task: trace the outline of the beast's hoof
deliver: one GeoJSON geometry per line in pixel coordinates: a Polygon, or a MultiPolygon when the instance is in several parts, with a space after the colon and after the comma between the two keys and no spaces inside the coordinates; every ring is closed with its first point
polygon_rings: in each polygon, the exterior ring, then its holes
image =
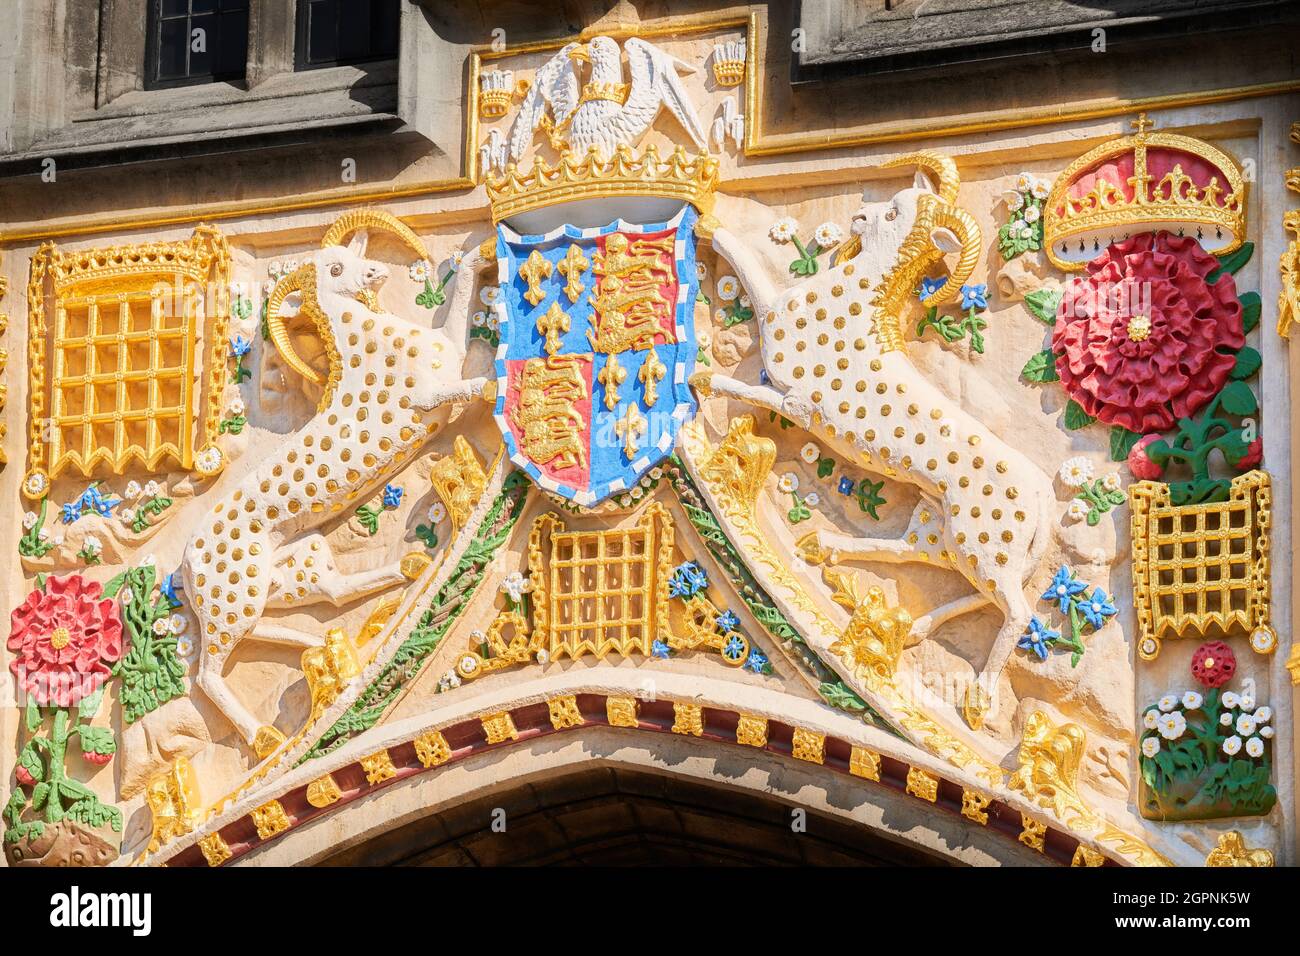
{"type": "Polygon", "coordinates": [[[412,581],[416,580],[432,562],[432,558],[421,552],[412,552],[404,555],[400,562],[400,572],[407,580],[412,581]]]}
{"type": "Polygon", "coordinates": [[[695,373],[689,378],[688,383],[693,388],[704,398],[710,397],[712,393],[711,381],[713,373],[709,370],[703,370],[695,373]]]}
{"type": "Polygon", "coordinates": [[[285,743],[286,739],[283,733],[272,726],[262,726],[258,730],[252,743],[252,748],[259,759],[265,759],[285,743]]]}
{"type": "Polygon", "coordinates": [[[817,531],[813,531],[798,540],[796,545],[803,560],[811,564],[816,565],[823,563],[830,553],[821,547],[817,531]]]}
{"type": "Polygon", "coordinates": [[[978,731],[982,729],[984,721],[991,704],[988,693],[976,682],[968,686],[963,703],[963,715],[969,727],[973,730],[978,731]]]}

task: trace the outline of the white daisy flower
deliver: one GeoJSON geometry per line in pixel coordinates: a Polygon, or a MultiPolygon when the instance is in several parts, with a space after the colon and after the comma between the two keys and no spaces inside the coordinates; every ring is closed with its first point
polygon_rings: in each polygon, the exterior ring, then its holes
{"type": "Polygon", "coordinates": [[[1149,758],[1153,758],[1159,753],[1161,748],[1160,741],[1158,737],[1153,736],[1145,738],[1142,742],[1142,749],[1143,755],[1149,758]]]}
{"type": "Polygon", "coordinates": [[[702,330],[697,333],[697,341],[699,348],[707,350],[711,344],[711,334],[706,330],[702,330]]]}
{"type": "Polygon", "coordinates": [[[1244,736],[1253,735],[1258,727],[1254,718],[1251,714],[1240,714],[1236,721],[1235,728],[1238,733],[1244,736]]]}
{"type": "Polygon", "coordinates": [[[152,622],[152,630],[155,635],[164,636],[170,632],[169,618],[161,617],[152,622]]]}
{"type": "Polygon", "coordinates": [[[204,450],[196,456],[196,465],[200,471],[209,473],[214,472],[221,466],[222,457],[219,449],[213,447],[204,450]]]}
{"type": "Polygon", "coordinates": [[[1108,491],[1115,491],[1119,490],[1121,481],[1120,476],[1117,472],[1113,472],[1103,477],[1102,482],[1103,488],[1108,491]]]}
{"type": "Polygon", "coordinates": [[[1040,179],[1036,179],[1030,191],[1034,198],[1041,201],[1046,199],[1049,193],[1049,187],[1048,183],[1040,179]]]}
{"type": "Polygon", "coordinates": [[[284,273],[287,275],[297,271],[299,264],[296,259],[289,259],[284,264],[284,273]]]}
{"type": "Polygon", "coordinates": [[[1077,456],[1066,460],[1060,467],[1059,476],[1063,483],[1070,487],[1081,487],[1093,478],[1093,466],[1089,460],[1081,456],[1077,456]]]}
{"type": "Polygon", "coordinates": [[[798,492],[799,482],[798,476],[791,472],[787,472],[781,476],[778,482],[778,487],[781,492],[786,493],[798,492]]]}
{"type": "Polygon", "coordinates": [[[1084,501],[1078,498],[1073,498],[1067,509],[1067,515],[1073,520],[1081,520],[1086,517],[1089,512],[1089,508],[1084,501]]]}
{"type": "Polygon", "coordinates": [[[740,293],[740,283],[736,276],[727,274],[719,277],[717,281],[717,294],[721,299],[729,301],[737,298],[740,293]]]}
{"type": "Polygon", "coordinates": [[[1271,719],[1272,713],[1271,708],[1265,705],[1258,708],[1254,713],[1254,718],[1258,724],[1265,724],[1271,719]]]}
{"type": "Polygon", "coordinates": [[[830,248],[843,240],[843,230],[833,222],[827,221],[819,225],[814,233],[814,238],[818,245],[824,248],[830,248]]]}
{"type": "Polygon", "coordinates": [[[785,243],[790,241],[796,233],[798,227],[797,223],[793,218],[787,217],[779,218],[770,228],[769,233],[770,238],[777,243],[785,243]]]}
{"type": "Polygon", "coordinates": [[[727,317],[726,310],[720,307],[713,312],[714,321],[720,324],[724,324],[727,317]]]}
{"type": "Polygon", "coordinates": [[[1233,756],[1241,750],[1242,744],[1240,737],[1233,735],[1224,740],[1221,748],[1224,753],[1229,756],[1233,756]]]}
{"type": "Polygon", "coordinates": [[[277,260],[273,260],[268,267],[268,275],[277,279],[284,274],[283,265],[277,260]]]}
{"type": "Polygon", "coordinates": [[[1019,231],[1020,238],[1027,239],[1031,238],[1033,234],[1033,228],[1027,224],[1021,227],[1019,231]]]}
{"type": "Polygon", "coordinates": [[[1223,707],[1230,709],[1234,709],[1238,707],[1240,702],[1239,696],[1235,692],[1229,691],[1223,694],[1221,700],[1223,707]]]}
{"type": "Polygon", "coordinates": [[[436,524],[440,522],[446,517],[447,513],[445,505],[441,501],[436,501],[427,509],[427,517],[431,523],[436,524]]]}
{"type": "Polygon", "coordinates": [[[1273,726],[1262,726],[1258,732],[1260,736],[1266,739],[1272,739],[1275,732],[1273,726]]]}
{"type": "Polygon", "coordinates": [[[29,530],[35,526],[39,516],[34,511],[26,511],[22,520],[22,525],[24,528],[29,530]]]}
{"type": "Polygon", "coordinates": [[[538,649],[535,656],[538,664],[546,664],[549,660],[549,654],[547,650],[543,649],[538,649]]]}
{"type": "Polygon", "coordinates": [[[132,524],[135,518],[135,513],[134,509],[124,507],[119,509],[118,514],[121,521],[125,524],[132,524]]]}
{"type": "Polygon", "coordinates": [[[802,448],[800,452],[800,456],[804,462],[811,464],[816,463],[820,457],[820,449],[818,445],[809,441],[802,448]]]}
{"type": "Polygon", "coordinates": [[[1255,699],[1252,694],[1245,693],[1241,695],[1240,702],[1240,707],[1243,711],[1250,712],[1254,712],[1256,704],[1255,699]]]}
{"type": "Polygon", "coordinates": [[[143,491],[143,495],[148,498],[152,498],[158,496],[162,492],[158,482],[151,480],[144,485],[143,491]]]}
{"type": "Polygon", "coordinates": [[[1018,235],[1022,234],[1023,230],[1027,228],[1027,225],[1023,219],[1016,219],[1010,224],[1010,228],[1013,234],[1018,235]]]}
{"type": "Polygon", "coordinates": [[[93,534],[87,534],[83,540],[83,546],[86,551],[91,554],[99,554],[102,550],[102,543],[98,537],[93,534]]]}
{"type": "Polygon", "coordinates": [[[124,606],[131,604],[134,598],[133,590],[128,586],[124,586],[119,590],[118,595],[120,603],[124,606]]]}
{"type": "Polygon", "coordinates": [[[1189,690],[1182,695],[1182,705],[1185,710],[1199,710],[1204,702],[1201,694],[1197,692],[1189,690]]]}
{"type": "Polygon", "coordinates": [[[1178,740],[1186,730],[1186,720],[1180,711],[1164,714],[1158,721],[1158,731],[1163,738],[1170,740],[1178,740]]]}
{"type": "Polygon", "coordinates": [[[1161,697],[1158,701],[1157,706],[1162,713],[1167,713],[1173,710],[1178,706],[1179,700],[1177,695],[1169,694],[1161,697]]]}
{"type": "Polygon", "coordinates": [[[747,294],[743,293],[738,297],[738,302],[741,307],[747,309],[751,307],[752,303],[751,299],[747,294]]]}
{"type": "Polygon", "coordinates": [[[178,635],[184,632],[188,625],[188,620],[185,616],[178,614],[173,614],[168,621],[169,628],[172,634],[178,635]]]}
{"type": "Polygon", "coordinates": [[[1263,741],[1258,737],[1251,737],[1246,741],[1245,748],[1248,755],[1254,758],[1262,756],[1264,749],[1263,741]]]}
{"type": "Polygon", "coordinates": [[[643,489],[639,485],[632,487],[630,494],[634,500],[639,500],[644,494],[643,489]]]}
{"type": "Polygon", "coordinates": [[[521,601],[523,595],[531,590],[531,582],[524,578],[523,574],[517,570],[507,575],[500,584],[500,590],[504,593],[508,594],[512,601],[517,603],[521,601]]]}
{"type": "Polygon", "coordinates": [[[471,317],[471,322],[474,327],[482,327],[486,324],[487,318],[487,312],[480,310],[473,313],[471,317]]]}
{"type": "Polygon", "coordinates": [[[708,276],[708,270],[706,265],[702,262],[697,262],[696,266],[697,280],[701,282],[705,281],[708,276]]]}
{"type": "Polygon", "coordinates": [[[1024,196],[1019,190],[1009,190],[1004,195],[1005,201],[1007,206],[1010,211],[1015,212],[1019,211],[1023,206],[1025,201],[1024,196]]]}
{"type": "Polygon", "coordinates": [[[1220,715],[1219,721],[1222,726],[1231,726],[1233,723],[1233,718],[1232,714],[1228,712],[1225,712],[1220,715]]]}
{"type": "Polygon", "coordinates": [[[197,649],[193,639],[186,637],[181,637],[177,639],[176,648],[176,652],[177,656],[183,659],[191,659],[195,654],[197,649]]]}
{"type": "Polygon", "coordinates": [[[494,331],[499,331],[500,327],[500,319],[496,309],[487,314],[487,324],[488,328],[494,331]]]}
{"type": "Polygon", "coordinates": [[[1030,206],[1023,212],[1023,217],[1026,222],[1031,224],[1035,222],[1039,219],[1041,214],[1037,206],[1030,206]]]}
{"type": "Polygon", "coordinates": [[[243,415],[246,407],[244,401],[239,397],[235,397],[229,404],[229,410],[232,416],[237,417],[243,415]]]}
{"type": "Polygon", "coordinates": [[[1158,711],[1149,708],[1143,715],[1143,724],[1146,729],[1155,729],[1157,726],[1159,715],[1158,711]]]}
{"type": "Polygon", "coordinates": [[[451,254],[448,260],[448,267],[450,271],[457,272],[463,263],[465,253],[459,250],[451,254]]]}
{"type": "Polygon", "coordinates": [[[124,497],[128,499],[133,499],[139,497],[142,489],[139,483],[135,480],[131,480],[126,485],[124,493],[124,497]]]}
{"type": "Polygon", "coordinates": [[[34,472],[28,475],[24,482],[24,488],[30,497],[38,497],[44,493],[48,485],[48,481],[45,475],[39,472],[34,472]]]}
{"type": "Polygon", "coordinates": [[[805,504],[811,508],[819,506],[820,500],[820,495],[816,492],[809,492],[804,499],[805,504]]]}
{"type": "Polygon", "coordinates": [[[59,531],[55,532],[51,540],[56,547],[62,547],[65,540],[65,536],[63,532],[59,531]]]}
{"type": "Polygon", "coordinates": [[[1023,171],[1017,175],[1017,189],[1023,192],[1031,189],[1035,181],[1035,177],[1027,172],[1023,171]]]}
{"type": "Polygon", "coordinates": [[[498,301],[501,291],[499,286],[491,285],[487,285],[480,289],[479,294],[479,300],[484,306],[491,307],[498,301]]]}

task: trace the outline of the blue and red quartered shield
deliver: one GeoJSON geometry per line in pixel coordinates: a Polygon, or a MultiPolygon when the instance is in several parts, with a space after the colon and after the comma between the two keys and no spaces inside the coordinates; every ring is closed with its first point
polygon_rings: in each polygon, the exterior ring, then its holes
{"type": "Polygon", "coordinates": [[[687,205],[671,221],[650,225],[631,225],[620,220],[601,228],[560,227],[544,235],[519,235],[504,224],[498,226],[499,295],[495,305],[502,335],[495,362],[498,388],[495,416],[512,460],[539,485],[582,506],[590,506],[633,486],[645,472],[672,452],[680,426],[694,415],[696,405],[687,383],[697,352],[693,319],[697,279],[693,229],[698,213],[687,205]]]}

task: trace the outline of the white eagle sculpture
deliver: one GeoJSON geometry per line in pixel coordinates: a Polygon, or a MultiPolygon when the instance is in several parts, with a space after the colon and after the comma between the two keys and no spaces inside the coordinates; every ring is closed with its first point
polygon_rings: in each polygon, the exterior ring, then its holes
{"type": "Polygon", "coordinates": [[[546,131],[555,149],[585,156],[593,147],[601,159],[611,157],[619,146],[635,146],[655,121],[664,105],[671,111],[701,151],[707,151],[707,133],[677,72],[693,73],[696,68],[636,37],[627,38],[622,51],[612,38],[599,35],[586,44],[575,42],[567,44],[539,69],[512,125],[509,140],[509,159],[518,164],[539,130],[546,131]],[[590,63],[591,78],[582,85],[578,63],[590,63]],[[631,79],[630,86],[623,81],[622,53],[626,52],[631,79]]]}

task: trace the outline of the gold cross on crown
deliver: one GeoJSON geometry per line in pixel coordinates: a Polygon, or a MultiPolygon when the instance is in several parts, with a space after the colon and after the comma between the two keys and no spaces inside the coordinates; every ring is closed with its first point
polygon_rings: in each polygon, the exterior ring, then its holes
{"type": "Polygon", "coordinates": [[[1154,125],[1148,118],[1146,112],[1141,112],[1136,120],[1130,121],[1130,125],[1135,128],[1137,135],[1141,136],[1145,134],[1147,130],[1154,125]]]}

